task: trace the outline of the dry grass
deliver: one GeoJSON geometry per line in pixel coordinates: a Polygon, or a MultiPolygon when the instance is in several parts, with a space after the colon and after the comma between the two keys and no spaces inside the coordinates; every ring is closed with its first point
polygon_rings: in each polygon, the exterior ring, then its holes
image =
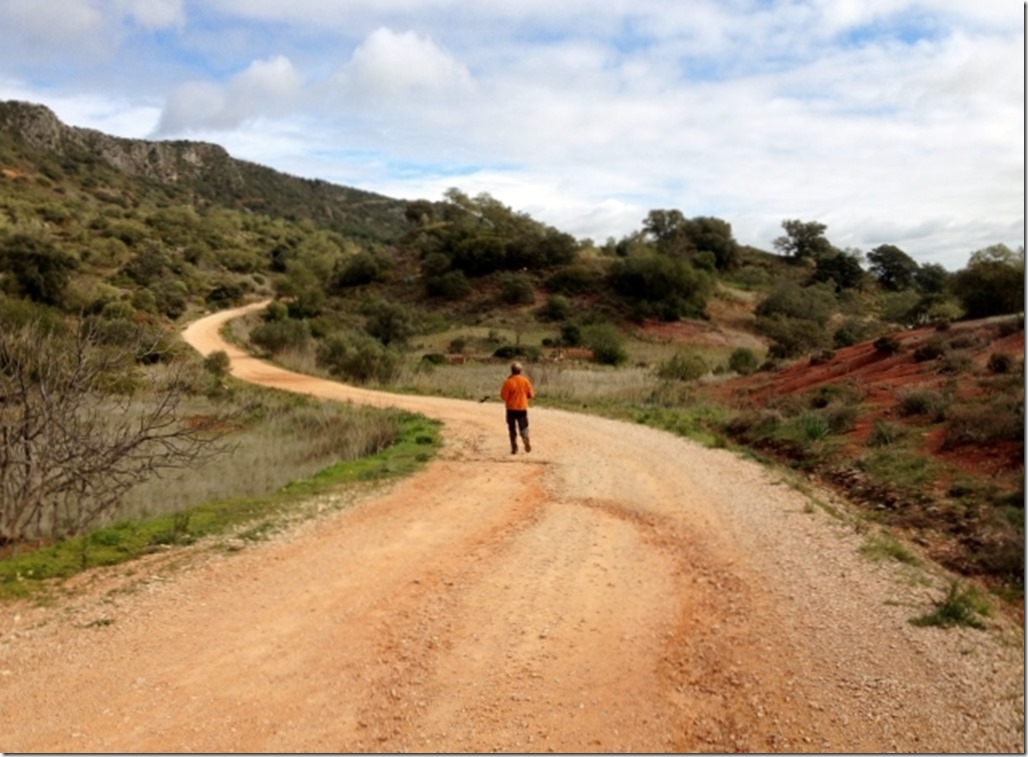
{"type": "MultiPolygon", "coordinates": [[[[336,462],[355,460],[379,451],[396,437],[397,419],[392,412],[288,396],[246,388],[236,400],[256,403],[242,427],[228,438],[234,450],[216,458],[201,468],[176,471],[142,483],[128,493],[116,518],[154,517],[199,503],[226,498],[259,496],[278,490],[290,482],[308,478],[336,462]]],[[[198,415],[213,409],[209,402],[197,398],[187,412],[198,415]]]]}
{"type": "MultiPolygon", "coordinates": [[[[539,402],[545,402],[549,399],[572,403],[593,401],[602,399],[635,402],[641,401],[652,392],[659,382],[652,369],[637,367],[615,369],[583,364],[567,365],[552,363],[526,364],[526,372],[536,387],[539,402]]],[[[504,361],[491,362],[469,362],[462,365],[421,366],[407,369],[396,384],[402,391],[423,394],[449,396],[468,399],[479,399],[485,396],[498,397],[499,388],[508,374],[508,364],[504,361]]]]}

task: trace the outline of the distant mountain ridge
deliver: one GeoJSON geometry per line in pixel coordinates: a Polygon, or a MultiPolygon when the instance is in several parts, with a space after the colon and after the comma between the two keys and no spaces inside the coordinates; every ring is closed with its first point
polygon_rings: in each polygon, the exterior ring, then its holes
{"type": "Polygon", "coordinates": [[[389,243],[399,238],[408,229],[405,217],[406,201],[324,181],[298,178],[255,163],[234,158],[222,147],[216,144],[183,140],[165,141],[138,140],[111,136],[96,130],[66,125],[47,106],[19,101],[0,102],[0,142],[29,160],[48,154],[62,161],[99,162],[129,178],[157,182],[215,204],[291,219],[310,219],[346,235],[389,243]]]}

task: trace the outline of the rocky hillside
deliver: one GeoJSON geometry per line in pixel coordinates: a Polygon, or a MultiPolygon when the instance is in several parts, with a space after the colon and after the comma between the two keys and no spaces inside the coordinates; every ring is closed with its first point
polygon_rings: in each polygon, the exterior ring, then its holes
{"type": "Polygon", "coordinates": [[[231,157],[223,147],[209,143],[186,141],[152,141],[118,138],[94,130],[65,125],[46,106],[16,101],[0,102],[0,145],[9,155],[33,163],[56,162],[66,169],[79,165],[102,164],[132,179],[156,182],[205,202],[292,219],[310,219],[351,237],[387,242],[397,239],[406,229],[404,217],[405,201],[322,181],[297,178],[263,166],[231,157]]]}

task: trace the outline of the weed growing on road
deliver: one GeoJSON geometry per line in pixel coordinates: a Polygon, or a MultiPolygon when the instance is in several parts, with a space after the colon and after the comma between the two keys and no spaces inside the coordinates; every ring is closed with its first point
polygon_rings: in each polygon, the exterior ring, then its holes
{"type": "Polygon", "coordinates": [[[973,587],[954,580],[950,585],[945,597],[937,603],[933,611],[909,621],[914,625],[922,627],[933,626],[945,628],[958,626],[984,629],[985,625],[981,618],[990,615],[990,607],[981,594],[973,587]]]}
{"type": "Polygon", "coordinates": [[[870,536],[865,544],[861,549],[862,554],[876,560],[887,559],[892,559],[907,565],[917,566],[922,563],[909,548],[894,538],[885,534],[876,534],[870,536]]]}

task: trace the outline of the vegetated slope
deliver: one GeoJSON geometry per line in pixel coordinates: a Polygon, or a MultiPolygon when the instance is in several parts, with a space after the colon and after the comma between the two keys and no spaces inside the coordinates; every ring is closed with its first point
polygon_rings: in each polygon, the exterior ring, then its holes
{"type": "Polygon", "coordinates": [[[327,228],[356,238],[392,242],[405,232],[404,201],[353,188],[294,177],[254,163],[231,157],[221,145],[188,141],[149,141],[114,137],[95,130],[66,126],[46,106],[14,101],[0,102],[0,154],[7,163],[20,158],[40,165],[50,177],[86,171],[100,164],[130,178],[161,185],[175,195],[188,196],[224,207],[251,211],[291,220],[310,219],[327,228]]]}
{"type": "Polygon", "coordinates": [[[883,339],[865,342],[814,358],[802,358],[773,371],[764,371],[707,387],[707,394],[731,405],[737,414],[727,427],[732,437],[826,479],[865,504],[874,518],[903,530],[937,560],[964,573],[1007,588],[1023,586],[1024,512],[1024,317],[1012,316],[901,331],[883,339]]]}

